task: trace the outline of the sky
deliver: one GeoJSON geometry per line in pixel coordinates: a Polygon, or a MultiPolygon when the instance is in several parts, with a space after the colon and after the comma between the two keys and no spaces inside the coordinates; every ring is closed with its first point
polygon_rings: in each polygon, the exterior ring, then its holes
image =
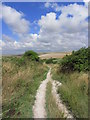
{"type": "Polygon", "coordinates": [[[88,5],[83,2],[78,3],[72,2],[74,3],[68,2],[62,2],[37,2],[18,2],[20,3],[14,2],[4,2],[2,6],[2,17],[0,14],[0,21],[2,21],[2,37],[0,37],[0,44],[2,44],[2,53],[5,54],[21,54],[28,50],[33,50],[37,52],[62,52],[76,50],[80,49],[82,47],[88,47],[88,5]]]}

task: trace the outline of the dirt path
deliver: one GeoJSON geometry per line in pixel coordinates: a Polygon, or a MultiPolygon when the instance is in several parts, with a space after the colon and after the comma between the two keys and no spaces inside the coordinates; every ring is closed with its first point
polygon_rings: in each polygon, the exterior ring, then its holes
{"type": "Polygon", "coordinates": [[[50,74],[51,69],[50,69],[47,75],[47,76],[46,80],[43,81],[40,86],[38,90],[37,91],[35,103],[33,107],[33,110],[34,118],[46,118],[47,116],[45,109],[46,105],[45,107],[45,100],[46,90],[46,86],[51,77],[50,74]]]}
{"type": "Polygon", "coordinates": [[[37,118],[46,118],[47,116],[47,114],[45,110],[46,105],[45,107],[46,103],[45,105],[46,100],[45,102],[46,91],[46,87],[48,82],[51,81],[52,85],[52,93],[56,101],[56,103],[58,107],[63,114],[63,117],[66,118],[73,118],[73,115],[71,114],[70,113],[66,107],[62,102],[62,101],[59,96],[59,94],[57,94],[57,91],[58,87],[62,85],[60,82],[56,81],[51,79],[51,74],[50,76],[51,71],[51,67],[47,75],[47,78],[43,81],[42,82],[38,90],[37,91],[35,103],[33,107],[33,112],[34,116],[32,117],[37,118]]]}
{"type": "Polygon", "coordinates": [[[62,102],[62,101],[60,98],[58,93],[57,95],[57,91],[58,87],[62,85],[60,82],[53,80],[52,81],[52,93],[56,101],[56,103],[58,107],[63,114],[63,117],[66,118],[74,118],[72,114],[70,112],[62,102]]]}

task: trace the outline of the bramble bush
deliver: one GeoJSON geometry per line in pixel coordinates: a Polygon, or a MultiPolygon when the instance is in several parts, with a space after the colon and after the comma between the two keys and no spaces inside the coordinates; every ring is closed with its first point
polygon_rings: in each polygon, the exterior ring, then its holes
{"type": "Polygon", "coordinates": [[[79,71],[79,72],[82,71],[88,71],[89,70],[88,63],[88,59],[89,55],[88,57],[89,54],[88,54],[90,50],[90,46],[89,48],[81,48],[81,49],[77,51],[73,51],[71,55],[66,55],[62,60],[60,65],[61,67],[60,68],[62,72],[79,71]]]}

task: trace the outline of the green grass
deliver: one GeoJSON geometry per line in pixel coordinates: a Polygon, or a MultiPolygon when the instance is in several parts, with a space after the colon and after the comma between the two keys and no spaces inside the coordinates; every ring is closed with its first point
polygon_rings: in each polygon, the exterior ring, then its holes
{"type": "Polygon", "coordinates": [[[18,65],[18,59],[20,58],[9,57],[4,59],[2,64],[3,72],[3,92],[2,90],[3,94],[3,108],[2,110],[3,114],[3,118],[32,118],[33,116],[32,109],[35,99],[36,92],[41,82],[41,81],[45,79],[48,71],[48,68],[44,65],[41,63],[32,61],[28,61],[23,65],[18,65]]]}
{"type": "Polygon", "coordinates": [[[52,92],[52,86],[51,82],[48,82],[47,86],[46,97],[46,108],[47,114],[47,118],[63,118],[63,115],[61,111],[59,110],[57,105],[56,104],[55,98],[53,97],[52,92]]]}
{"type": "Polygon", "coordinates": [[[88,74],[83,72],[80,73],[76,72],[71,73],[67,74],[59,73],[57,70],[59,69],[56,67],[54,67],[52,71],[54,81],[55,80],[57,80],[61,82],[62,84],[63,85],[59,87],[58,92],[60,95],[64,103],[67,105],[68,109],[70,109],[75,116],[75,117],[80,118],[87,118],[88,116],[88,74]]]}

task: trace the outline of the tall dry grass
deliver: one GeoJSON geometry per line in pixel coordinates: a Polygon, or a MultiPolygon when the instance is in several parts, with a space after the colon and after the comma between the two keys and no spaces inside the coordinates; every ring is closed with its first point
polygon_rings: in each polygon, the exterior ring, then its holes
{"type": "Polygon", "coordinates": [[[67,74],[67,73],[64,74],[59,72],[58,69],[57,65],[56,67],[55,65],[52,70],[53,78],[55,80],[57,80],[61,82],[63,84],[61,85],[63,86],[59,87],[58,92],[60,95],[64,103],[67,105],[68,109],[70,109],[74,115],[75,117],[80,118],[87,118],[88,116],[88,73],[82,72],[78,73],[80,72],[75,72],[67,74]]]}
{"type": "Polygon", "coordinates": [[[32,61],[27,61],[26,64],[22,65],[18,65],[17,62],[17,58],[13,58],[13,60],[12,61],[12,57],[8,58],[2,58],[4,59],[2,63],[2,71],[3,69],[2,80],[3,90],[2,90],[3,112],[3,118],[31,118],[33,115],[32,111],[32,107],[34,103],[36,92],[42,80],[44,80],[46,76],[48,70],[46,66],[41,63],[32,61]]]}

